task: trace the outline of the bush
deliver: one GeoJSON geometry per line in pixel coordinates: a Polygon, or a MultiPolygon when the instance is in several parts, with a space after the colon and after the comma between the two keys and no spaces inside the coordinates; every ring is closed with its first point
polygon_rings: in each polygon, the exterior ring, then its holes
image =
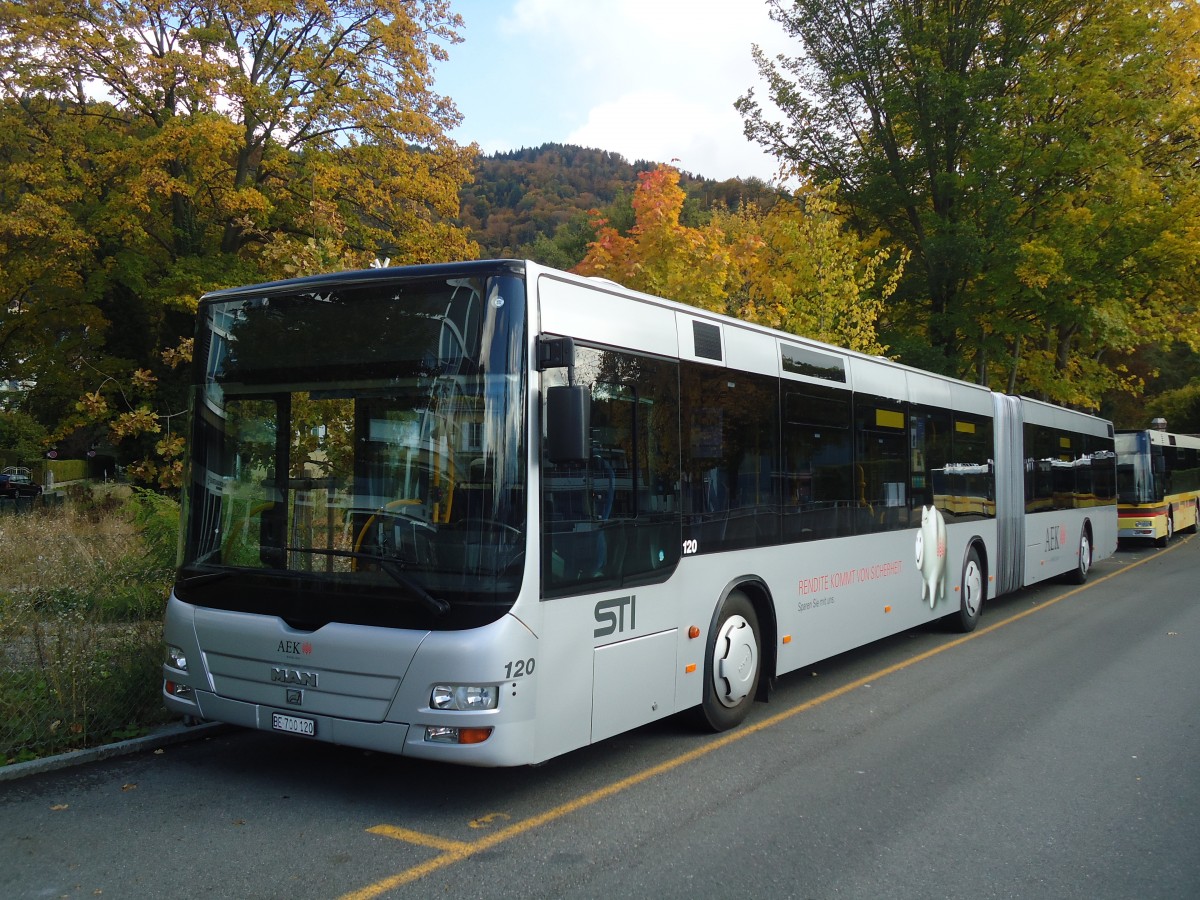
{"type": "Polygon", "coordinates": [[[86,482],[73,482],[64,489],[69,506],[76,515],[84,516],[94,523],[98,523],[106,517],[115,515],[129,496],[127,492],[120,492],[110,489],[98,490],[86,482]]]}
{"type": "Polygon", "coordinates": [[[0,671],[0,764],[96,745],[137,735],[167,718],[159,694],[161,653],[161,629],[149,621],[123,626],[104,625],[77,610],[33,616],[15,657],[10,640],[0,671]]]}
{"type": "Polygon", "coordinates": [[[0,764],[130,737],[168,718],[160,699],[161,620],[173,573],[179,507],[172,500],[149,492],[96,494],[71,490],[71,501],[63,511],[37,510],[28,515],[0,517],[0,546],[5,547],[4,573],[0,582],[0,764]]]}

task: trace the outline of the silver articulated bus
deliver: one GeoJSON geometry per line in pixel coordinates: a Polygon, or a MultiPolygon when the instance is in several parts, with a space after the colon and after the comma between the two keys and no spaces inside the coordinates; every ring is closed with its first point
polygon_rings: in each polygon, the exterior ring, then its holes
{"type": "Polygon", "coordinates": [[[745,323],[525,261],[501,260],[367,270],[219,291],[202,298],[195,349],[192,428],[183,512],[183,555],[165,621],[164,693],[168,707],[191,721],[211,720],[405,755],[479,766],[535,763],[686,709],[718,731],[738,724],[781,674],[940,617],[970,631],[988,599],[1054,575],[1080,579],[1118,543],[1113,428],[1106,421],[745,323]]]}

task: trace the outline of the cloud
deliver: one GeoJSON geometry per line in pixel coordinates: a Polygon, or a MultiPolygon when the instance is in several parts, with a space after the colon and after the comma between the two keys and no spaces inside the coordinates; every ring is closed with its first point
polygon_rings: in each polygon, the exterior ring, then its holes
{"type": "Polygon", "coordinates": [[[568,98],[557,106],[557,120],[570,122],[563,141],[617,152],[629,158],[665,162],[678,158],[680,168],[709,177],[757,176],[766,179],[773,177],[776,163],[744,138],[741,118],[733,108],[734,100],[760,81],[751,57],[751,44],[759,44],[770,54],[788,47],[780,26],[769,19],[764,0],[554,0],[518,0],[499,27],[508,36],[537,45],[537,64],[548,67],[539,90],[541,106],[549,108],[553,97],[568,98]]]}
{"type": "Polygon", "coordinates": [[[760,149],[743,139],[741,119],[731,104],[725,109],[708,105],[668,90],[633,91],[590,108],[585,123],[567,135],[566,142],[618,152],[631,161],[671,162],[682,170],[717,178],[753,175],[769,180],[774,170],[773,161],[765,158],[760,149]]]}

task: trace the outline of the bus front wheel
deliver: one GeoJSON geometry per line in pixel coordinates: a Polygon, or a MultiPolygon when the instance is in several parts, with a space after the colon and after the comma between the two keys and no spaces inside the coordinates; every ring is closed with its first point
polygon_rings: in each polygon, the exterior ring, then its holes
{"type": "Polygon", "coordinates": [[[953,615],[954,624],[958,631],[965,633],[974,631],[980,619],[984,597],[986,580],[982,563],[977,548],[973,546],[968,550],[963,566],[960,593],[960,608],[957,615],[953,615]]]}
{"type": "Polygon", "coordinates": [[[734,727],[744,720],[755,697],[761,670],[762,656],[757,615],[748,597],[740,591],[733,591],[724,601],[709,636],[706,652],[704,689],[701,710],[704,723],[714,731],[723,731],[734,727]]]}

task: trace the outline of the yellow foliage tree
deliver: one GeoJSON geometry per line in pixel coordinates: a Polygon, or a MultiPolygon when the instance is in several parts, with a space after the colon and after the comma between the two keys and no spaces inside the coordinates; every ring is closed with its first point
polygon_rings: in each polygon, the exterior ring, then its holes
{"type": "Polygon", "coordinates": [[[150,0],[77,3],[70,0],[0,1],[0,277],[0,372],[37,384],[30,406],[59,440],[83,425],[94,440],[104,426],[127,443],[124,455],[158,453],[160,464],[141,467],[161,482],[177,442],[155,441],[140,408],[155,410],[164,431],[182,405],[183,381],[163,351],[191,331],[190,313],[204,289],[366,265],[379,256],[406,263],[473,257],[479,251],[457,220],[459,188],[470,179],[477,146],[460,146],[448,134],[461,119],[451,100],[434,92],[433,71],[464,25],[447,0],[242,0],[228,3],[150,0]]]}
{"type": "Polygon", "coordinates": [[[888,350],[879,340],[876,328],[888,298],[895,292],[909,253],[879,248],[854,236],[837,210],[832,189],[805,187],[795,199],[779,202],[763,216],[752,210],[740,215],[751,218],[757,237],[752,252],[745,256],[745,299],[736,313],[741,318],[869,354],[882,355],[888,350]]]}
{"type": "Polygon", "coordinates": [[[907,256],[859,239],[847,227],[832,198],[832,190],[804,189],[795,199],[782,201],[765,213],[751,207],[735,213],[720,209],[704,227],[686,227],[679,222],[685,195],[679,184],[679,171],[662,164],[655,171],[642,173],[633,200],[635,223],[626,236],[598,218],[596,239],[575,272],[609,278],[631,288],[864,352],[881,355],[886,350],[877,337],[876,324],[903,271],[907,256]]]}

